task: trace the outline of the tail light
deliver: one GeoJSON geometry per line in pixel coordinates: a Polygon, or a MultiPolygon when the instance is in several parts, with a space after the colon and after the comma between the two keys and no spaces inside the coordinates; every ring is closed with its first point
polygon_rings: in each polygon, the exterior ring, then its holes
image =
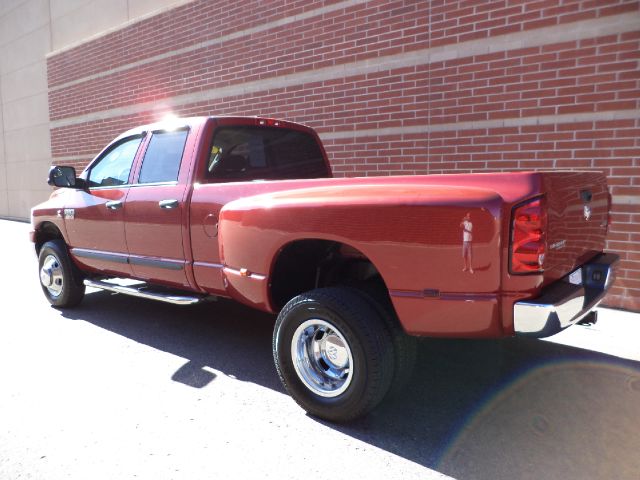
{"type": "Polygon", "coordinates": [[[539,197],[514,208],[512,217],[510,251],[510,272],[514,274],[539,273],[544,270],[544,262],[546,251],[546,241],[547,219],[543,198],[539,197]]]}

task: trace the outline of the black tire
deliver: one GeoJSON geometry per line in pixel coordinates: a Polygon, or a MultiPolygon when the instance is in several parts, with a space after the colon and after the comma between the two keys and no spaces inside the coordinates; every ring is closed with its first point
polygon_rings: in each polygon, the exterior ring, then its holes
{"type": "Polygon", "coordinates": [[[39,253],[39,264],[40,280],[41,286],[46,298],[54,307],[63,308],[69,308],[78,305],[83,299],[85,292],[82,276],[69,257],[66,245],[63,240],[53,240],[45,243],[42,247],[39,253]]]}
{"type": "Polygon", "coordinates": [[[417,338],[406,334],[399,325],[392,322],[390,325],[393,340],[395,356],[395,368],[394,375],[390,389],[387,396],[390,399],[399,397],[404,392],[412,377],[416,362],[417,356],[417,347],[418,343],[417,338]]]}
{"type": "MultiPolygon", "coordinates": [[[[273,354],[278,374],[285,388],[298,404],[311,415],[334,422],[346,422],[365,415],[377,406],[389,390],[394,373],[394,356],[391,336],[379,314],[360,292],[348,287],[317,289],[293,298],[280,313],[275,324],[273,339],[273,354]],[[318,344],[328,338],[341,336],[347,346],[346,350],[351,354],[342,387],[331,392],[323,391],[324,396],[313,390],[312,382],[303,379],[303,374],[299,374],[294,363],[294,345],[300,345],[300,340],[293,343],[294,337],[300,339],[311,338],[298,333],[309,323],[323,323],[331,327],[327,332],[318,331],[311,337],[318,344]]],[[[322,359],[318,362],[323,365],[328,364],[322,359]]],[[[313,331],[314,325],[307,328],[313,331]]],[[[320,389],[326,386],[315,386],[320,389]]]]}
{"type": "Polygon", "coordinates": [[[418,341],[416,337],[406,334],[400,325],[385,286],[379,283],[372,283],[368,284],[362,284],[358,288],[377,311],[384,320],[386,325],[390,332],[394,348],[394,362],[395,368],[392,383],[386,398],[392,399],[398,397],[406,388],[410,381],[415,367],[417,356],[417,349],[418,341]]]}

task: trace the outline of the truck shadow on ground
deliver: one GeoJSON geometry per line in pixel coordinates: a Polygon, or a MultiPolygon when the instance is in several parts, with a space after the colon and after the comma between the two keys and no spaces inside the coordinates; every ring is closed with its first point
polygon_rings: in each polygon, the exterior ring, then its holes
{"type": "MultiPolygon", "coordinates": [[[[388,400],[368,417],[350,424],[338,425],[318,421],[326,426],[429,468],[462,479],[529,478],[637,478],[640,463],[640,363],[598,353],[537,340],[513,339],[497,341],[441,340],[420,340],[418,362],[409,387],[396,398],[388,400]]],[[[143,344],[188,359],[187,363],[173,374],[172,379],[197,388],[204,387],[216,377],[204,366],[283,393],[271,356],[271,336],[275,318],[228,301],[187,307],[178,307],[99,292],[87,295],[81,307],[62,313],[69,318],[80,319],[143,344]]]]}

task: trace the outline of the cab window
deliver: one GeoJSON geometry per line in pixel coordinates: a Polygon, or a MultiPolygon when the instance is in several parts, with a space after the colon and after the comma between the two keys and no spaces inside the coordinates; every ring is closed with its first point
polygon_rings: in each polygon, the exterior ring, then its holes
{"type": "Polygon", "coordinates": [[[173,182],[177,181],[179,170],[188,133],[187,129],[178,131],[164,132],[157,132],[153,134],[146,151],[139,176],[138,183],[156,183],[173,182]]]}
{"type": "Polygon", "coordinates": [[[248,126],[238,126],[236,127],[221,127],[215,131],[211,146],[206,175],[208,182],[219,182],[279,179],[304,179],[326,177],[330,175],[320,148],[314,136],[304,132],[283,128],[248,126]]]}
{"type": "Polygon", "coordinates": [[[103,155],[91,168],[88,175],[88,181],[89,187],[104,187],[124,185],[128,183],[129,175],[138,149],[142,140],[142,136],[130,137],[119,142],[109,149],[103,155]]]}

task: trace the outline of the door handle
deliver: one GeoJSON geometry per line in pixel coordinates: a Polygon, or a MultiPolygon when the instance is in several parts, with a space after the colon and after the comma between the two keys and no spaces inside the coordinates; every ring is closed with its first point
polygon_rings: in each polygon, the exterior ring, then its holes
{"type": "Polygon", "coordinates": [[[177,208],[179,204],[178,200],[174,199],[169,199],[165,200],[162,200],[158,202],[159,207],[165,209],[172,209],[177,208]]]}
{"type": "Polygon", "coordinates": [[[108,209],[112,210],[116,210],[122,208],[123,205],[121,201],[107,201],[105,205],[108,209]]]}

